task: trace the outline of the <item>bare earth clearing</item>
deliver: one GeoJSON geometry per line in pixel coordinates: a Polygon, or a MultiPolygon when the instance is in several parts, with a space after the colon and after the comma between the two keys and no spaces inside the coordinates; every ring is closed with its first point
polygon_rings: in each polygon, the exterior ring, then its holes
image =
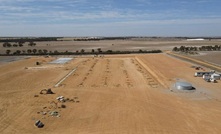
{"type": "MultiPolygon", "coordinates": [[[[165,54],[149,54],[145,55],[118,55],[95,58],[91,56],[74,58],[71,62],[63,65],[47,64],[56,58],[34,57],[6,64],[0,65],[0,133],[49,133],[53,134],[58,133],[98,133],[102,134],[109,133],[120,133],[118,134],[131,133],[143,134],[146,133],[166,133],[182,134],[198,133],[202,134],[215,133],[219,134],[221,131],[221,80],[216,83],[207,83],[201,78],[197,78],[193,77],[195,70],[191,68],[192,64],[176,59],[165,54]],[[192,83],[196,87],[196,91],[188,92],[170,92],[171,86],[178,78],[192,83]],[[65,102],[66,108],[57,108],[52,106],[49,102],[56,101],[56,97],[61,95],[75,100],[75,102],[65,102]],[[58,88],[54,88],[54,85],[73,69],[77,67],[77,70],[62,83],[58,88]],[[47,95],[39,95],[40,90],[45,88],[50,88],[57,94],[47,95]],[[51,117],[48,113],[45,115],[39,114],[40,111],[49,112],[47,111],[58,111],[61,117],[51,117]],[[40,119],[45,124],[44,128],[39,129],[34,126],[35,121],[40,119]],[[39,66],[35,65],[36,61],[44,63],[39,66]],[[40,97],[33,97],[37,94],[40,97]]],[[[62,104],[58,103],[59,107],[62,104]]]]}
{"type": "Polygon", "coordinates": [[[201,55],[190,56],[193,58],[204,61],[215,64],[216,65],[221,66],[221,51],[217,51],[215,52],[203,52],[199,54],[201,55]]]}

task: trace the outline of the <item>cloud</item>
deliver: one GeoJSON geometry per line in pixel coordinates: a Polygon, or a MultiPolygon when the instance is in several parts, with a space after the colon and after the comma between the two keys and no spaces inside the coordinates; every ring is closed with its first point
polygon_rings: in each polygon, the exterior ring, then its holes
{"type": "MultiPolygon", "coordinates": [[[[144,30],[140,27],[153,26],[159,26],[157,27],[165,26],[165,27],[173,25],[206,25],[221,24],[220,20],[221,16],[218,11],[220,11],[220,8],[215,9],[214,7],[208,7],[206,2],[209,2],[209,0],[200,0],[192,1],[180,0],[182,1],[171,0],[170,2],[166,1],[157,2],[153,0],[132,0],[128,1],[124,0],[120,1],[116,0],[107,0],[103,1],[97,0],[90,1],[92,0],[0,0],[0,17],[1,15],[0,24],[0,30],[11,27],[29,27],[34,27],[38,26],[41,30],[48,26],[49,28],[52,26],[56,29],[60,29],[54,27],[62,27],[68,30],[67,26],[73,27],[80,30],[80,28],[85,29],[84,27],[95,30],[96,32],[96,28],[101,29],[111,26],[117,29],[129,27],[133,27],[135,29],[144,30]],[[207,10],[200,10],[194,5],[199,4],[207,7],[207,10]]],[[[217,1],[212,4],[216,6],[219,5],[217,1]]],[[[15,32],[12,29],[11,32],[15,32]]]]}
{"type": "MultiPolygon", "coordinates": [[[[200,18],[204,18],[203,17],[207,18],[206,14],[202,15],[203,14],[194,13],[188,14],[187,10],[177,9],[158,10],[142,8],[141,9],[133,7],[136,3],[137,5],[145,3],[149,4],[153,4],[153,0],[134,0],[133,6],[131,7],[124,5],[123,7],[119,7],[115,6],[117,1],[113,0],[108,0],[104,1],[94,0],[93,2],[88,0],[0,0],[1,4],[2,3],[6,2],[6,4],[0,5],[0,14],[4,20],[8,18],[6,16],[16,17],[15,18],[16,21],[20,17],[27,19],[30,23],[33,19],[33,23],[39,20],[43,19],[47,22],[54,19],[62,21],[62,18],[64,23],[71,20],[77,20],[79,21],[89,19],[89,20],[98,19],[108,19],[105,21],[110,21],[112,18],[114,22],[115,21],[121,19],[129,20],[134,19],[138,20],[157,19],[162,20],[160,19],[177,18],[191,18],[194,16],[200,18]],[[10,3],[11,4],[7,4],[7,2],[10,3]]],[[[198,2],[203,1],[207,1],[205,0],[198,0],[198,2]]],[[[185,2],[184,0],[180,2],[185,2]]],[[[106,20],[101,20],[104,21],[106,20]]]]}

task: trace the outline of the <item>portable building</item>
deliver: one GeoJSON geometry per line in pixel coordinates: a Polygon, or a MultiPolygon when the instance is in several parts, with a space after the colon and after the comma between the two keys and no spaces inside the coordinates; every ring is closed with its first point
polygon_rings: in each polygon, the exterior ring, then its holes
{"type": "Polygon", "coordinates": [[[215,74],[215,73],[211,75],[211,79],[217,80],[221,80],[220,79],[221,76],[219,74],[215,74]]]}
{"type": "Polygon", "coordinates": [[[205,80],[212,78],[211,77],[211,75],[205,74],[203,76],[204,81],[205,80]]]}
{"type": "Polygon", "coordinates": [[[214,73],[212,72],[195,72],[194,76],[197,77],[203,77],[203,75],[212,75],[214,73]]]}

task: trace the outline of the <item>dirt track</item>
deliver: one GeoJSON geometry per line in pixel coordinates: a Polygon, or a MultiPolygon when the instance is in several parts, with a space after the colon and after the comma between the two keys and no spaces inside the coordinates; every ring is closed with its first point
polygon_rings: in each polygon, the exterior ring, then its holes
{"type": "Polygon", "coordinates": [[[46,64],[55,58],[48,58],[38,57],[5,64],[0,66],[0,120],[0,133],[83,133],[98,133],[102,134],[107,133],[176,133],[183,133],[187,134],[192,133],[221,133],[221,99],[220,94],[221,82],[214,84],[205,82],[200,78],[193,77],[194,69],[190,68],[191,64],[179,60],[162,54],[148,54],[150,55],[108,56],[96,58],[91,57],[77,58],[67,64],[57,66],[46,64]],[[170,86],[177,78],[187,80],[197,87],[197,91],[192,93],[180,93],[170,92],[170,86]],[[51,89],[57,94],[49,95],[39,95],[41,89],[52,87],[76,66],[78,66],[77,70],[62,83],[60,87],[51,89]],[[76,98],[79,102],[65,102],[66,108],[55,109],[50,107],[50,101],[56,101],[55,98],[60,95],[70,98],[76,98]],[[56,110],[61,114],[60,118],[37,114],[38,111],[56,110]],[[37,119],[41,119],[42,122],[45,123],[45,127],[41,129],[35,128],[34,123],[37,119]],[[42,68],[34,69],[36,61],[43,61],[42,68]],[[36,93],[40,97],[33,97],[36,93]]]}
{"type": "Polygon", "coordinates": [[[200,60],[194,59],[194,58],[182,55],[171,52],[166,53],[173,56],[174,56],[178,58],[180,58],[184,60],[192,62],[196,64],[201,65],[207,67],[212,69],[210,70],[215,70],[221,72],[221,67],[217,65],[213,64],[200,60]]]}

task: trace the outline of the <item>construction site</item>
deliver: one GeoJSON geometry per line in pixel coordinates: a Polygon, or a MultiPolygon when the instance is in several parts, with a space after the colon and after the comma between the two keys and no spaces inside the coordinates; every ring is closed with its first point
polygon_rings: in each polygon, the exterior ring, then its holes
{"type": "MultiPolygon", "coordinates": [[[[94,57],[93,55],[84,56],[48,57],[39,56],[35,57],[31,57],[17,61],[12,62],[0,65],[0,123],[0,133],[43,133],[47,134],[64,133],[98,133],[102,134],[109,133],[178,133],[182,134],[199,133],[204,134],[221,132],[221,81],[217,79],[217,83],[206,82],[201,78],[194,77],[194,73],[202,71],[192,67],[193,63],[179,59],[165,53],[160,54],[145,54],[123,55],[106,55],[94,57]],[[178,90],[186,90],[182,93],[178,90]]],[[[206,72],[210,72],[209,68],[204,68],[206,72]]]]}

